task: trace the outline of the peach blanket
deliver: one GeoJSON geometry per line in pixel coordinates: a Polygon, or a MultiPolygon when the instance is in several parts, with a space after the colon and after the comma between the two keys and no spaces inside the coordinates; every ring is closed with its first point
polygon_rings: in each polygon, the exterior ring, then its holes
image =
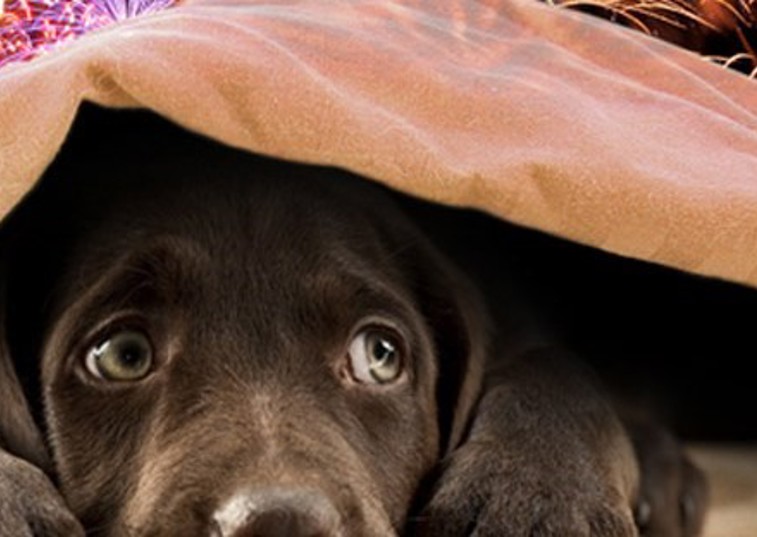
{"type": "Polygon", "coordinates": [[[97,31],[27,64],[10,64],[0,69],[0,215],[9,209],[38,177],[61,144],[82,98],[111,106],[145,106],[182,125],[235,146],[287,158],[338,165],[438,201],[481,208],[501,217],[607,250],[757,286],[757,84],[746,77],[707,63],[696,55],[594,18],[526,0],[330,0],[186,0],[180,7],[97,31]]]}
{"type": "MultiPolygon", "coordinates": [[[[35,182],[61,145],[82,99],[109,106],[149,108],[183,126],[238,147],[289,159],[341,166],[437,201],[480,208],[503,218],[620,254],[757,286],[757,83],[662,42],[600,20],[527,0],[185,0],[179,7],[97,31],[29,63],[6,65],[0,69],[0,215],[5,214],[35,182]]],[[[757,535],[757,498],[748,497],[745,534],[729,529],[727,536],[757,535]]]]}

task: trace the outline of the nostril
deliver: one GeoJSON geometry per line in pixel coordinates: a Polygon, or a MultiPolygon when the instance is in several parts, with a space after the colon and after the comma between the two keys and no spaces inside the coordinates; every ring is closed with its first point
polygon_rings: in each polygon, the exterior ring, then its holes
{"type": "Polygon", "coordinates": [[[238,537],[282,537],[287,536],[310,537],[327,537],[333,533],[329,532],[323,520],[314,516],[310,513],[291,510],[282,510],[278,509],[257,514],[249,523],[238,537]]]}
{"type": "Polygon", "coordinates": [[[223,523],[214,516],[209,523],[209,528],[208,537],[226,537],[232,534],[228,533],[229,529],[225,527],[223,523]]]}
{"type": "Polygon", "coordinates": [[[208,537],[224,537],[223,529],[217,520],[214,517],[210,522],[209,532],[208,537]]]}
{"type": "Polygon", "coordinates": [[[294,489],[278,487],[253,489],[236,494],[215,513],[211,522],[211,537],[334,537],[342,534],[340,516],[333,504],[325,495],[310,489],[294,489]]]}

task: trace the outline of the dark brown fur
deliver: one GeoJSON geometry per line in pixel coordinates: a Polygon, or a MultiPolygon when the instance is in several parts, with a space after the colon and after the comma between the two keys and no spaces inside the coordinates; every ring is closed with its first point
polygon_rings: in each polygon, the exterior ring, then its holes
{"type": "Polygon", "coordinates": [[[596,384],[574,357],[552,346],[518,344],[496,315],[492,321],[469,280],[411,223],[382,189],[336,171],[268,161],[218,148],[197,158],[177,157],[130,169],[124,166],[106,180],[81,165],[81,177],[51,178],[8,222],[3,232],[5,350],[0,359],[0,465],[0,536],[81,534],[118,536],[221,535],[433,535],[636,536],[633,509],[641,505],[649,536],[694,536],[700,527],[703,498],[684,519],[656,522],[702,484],[679,486],[682,474],[698,475],[681,454],[639,434],[635,446],[596,384]],[[344,376],[346,348],[361,324],[378,322],[393,325],[407,340],[406,380],[385,386],[362,385],[344,376]],[[82,359],[93,342],[122,326],[137,327],[148,335],[157,355],[154,371],[140,382],[112,383],[91,378],[82,359]],[[663,459],[676,469],[639,475],[639,460],[644,471],[663,459]],[[227,513],[245,512],[244,520],[234,522],[227,513]],[[666,489],[652,501],[643,495],[666,489]],[[56,488],[35,467],[46,470],[56,488]]]}

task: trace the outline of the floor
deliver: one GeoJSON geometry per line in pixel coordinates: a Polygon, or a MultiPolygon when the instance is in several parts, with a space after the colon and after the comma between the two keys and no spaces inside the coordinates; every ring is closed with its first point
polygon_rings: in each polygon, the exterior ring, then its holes
{"type": "Polygon", "coordinates": [[[740,446],[730,445],[697,445],[691,447],[691,453],[706,471],[711,479],[712,507],[707,521],[704,537],[757,537],[757,445],[740,446]]]}

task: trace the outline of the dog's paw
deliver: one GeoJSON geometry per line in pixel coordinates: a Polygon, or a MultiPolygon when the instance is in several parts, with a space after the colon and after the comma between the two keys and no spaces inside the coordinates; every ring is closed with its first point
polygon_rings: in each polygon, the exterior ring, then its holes
{"type": "Polygon", "coordinates": [[[707,482],[703,473],[688,458],[680,445],[673,436],[663,429],[652,425],[642,424],[635,424],[628,427],[639,464],[641,481],[639,496],[635,510],[636,520],[642,537],[695,537],[701,534],[709,496],[707,482]]]}
{"type": "Polygon", "coordinates": [[[630,502],[599,476],[582,471],[570,459],[554,464],[540,465],[526,457],[516,460],[496,446],[466,445],[453,454],[439,477],[427,505],[412,522],[411,535],[435,536],[520,537],[636,537],[638,533],[634,521],[630,502]]]}
{"type": "Polygon", "coordinates": [[[62,498],[45,474],[33,465],[0,451],[0,535],[19,537],[84,537],[84,531],[79,523],[67,508],[62,498]]]}

